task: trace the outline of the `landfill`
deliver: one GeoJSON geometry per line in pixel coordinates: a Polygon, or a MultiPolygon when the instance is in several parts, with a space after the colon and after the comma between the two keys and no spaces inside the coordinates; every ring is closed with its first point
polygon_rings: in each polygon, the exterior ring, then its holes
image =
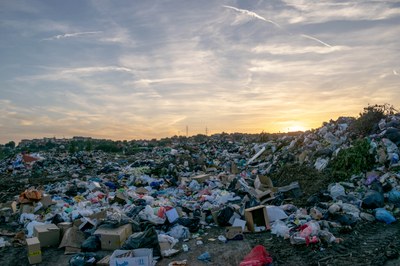
{"type": "Polygon", "coordinates": [[[398,219],[400,215],[400,114],[393,112],[383,112],[379,105],[366,108],[360,118],[342,117],[325,123],[319,128],[303,132],[272,134],[217,134],[210,136],[176,137],[154,141],[136,141],[142,148],[133,153],[113,153],[96,150],[69,151],[66,146],[33,152],[16,147],[16,152],[0,160],[1,185],[0,196],[0,239],[1,265],[94,265],[342,265],[346,263],[381,265],[398,259],[400,244],[398,219]],[[378,121],[366,120],[372,125],[367,129],[360,121],[372,113],[382,114],[378,121]]]}

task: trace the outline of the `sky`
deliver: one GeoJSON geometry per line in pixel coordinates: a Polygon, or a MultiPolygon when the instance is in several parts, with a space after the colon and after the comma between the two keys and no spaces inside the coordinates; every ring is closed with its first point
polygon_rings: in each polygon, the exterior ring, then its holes
{"type": "Polygon", "coordinates": [[[86,136],[119,140],[147,139],[186,135],[186,125],[189,135],[240,132],[246,133],[281,132],[319,128],[323,122],[343,116],[356,116],[369,104],[390,104],[400,107],[400,0],[381,1],[355,0],[350,1],[290,0],[241,1],[229,0],[148,0],[144,1],[112,0],[0,0],[0,143],[32,138],[86,136]]]}

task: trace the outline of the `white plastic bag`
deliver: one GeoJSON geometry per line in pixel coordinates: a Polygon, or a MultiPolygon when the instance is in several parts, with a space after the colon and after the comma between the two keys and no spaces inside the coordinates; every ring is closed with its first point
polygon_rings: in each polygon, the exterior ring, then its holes
{"type": "Polygon", "coordinates": [[[286,238],[289,237],[289,233],[290,229],[289,228],[284,222],[280,220],[276,220],[272,225],[271,232],[273,234],[277,235],[277,236],[286,238]]]}
{"type": "Polygon", "coordinates": [[[344,187],[338,183],[337,183],[331,187],[330,190],[330,194],[332,198],[336,200],[339,196],[343,196],[346,195],[344,187]]]}

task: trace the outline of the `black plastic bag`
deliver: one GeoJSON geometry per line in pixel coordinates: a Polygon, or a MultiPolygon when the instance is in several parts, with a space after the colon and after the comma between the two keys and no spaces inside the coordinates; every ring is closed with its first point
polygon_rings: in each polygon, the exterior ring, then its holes
{"type": "Polygon", "coordinates": [[[222,226],[229,226],[230,224],[229,222],[234,213],[234,209],[228,206],[222,209],[218,212],[217,219],[219,225],[222,226]]]}
{"type": "Polygon", "coordinates": [[[82,251],[93,252],[100,250],[101,246],[101,243],[98,237],[96,236],[90,236],[82,243],[81,247],[82,251]]]}
{"type": "Polygon", "coordinates": [[[161,257],[161,252],[157,233],[154,227],[150,227],[143,232],[135,233],[133,234],[127,239],[122,247],[123,250],[126,250],[142,248],[149,248],[153,249],[153,256],[157,257],[161,257]]]}
{"type": "Polygon", "coordinates": [[[376,191],[372,190],[370,191],[368,191],[365,195],[362,202],[362,208],[368,209],[372,209],[379,208],[384,206],[384,198],[382,194],[376,191]]]}
{"type": "Polygon", "coordinates": [[[61,215],[60,214],[56,214],[52,219],[52,221],[51,219],[52,223],[57,225],[59,223],[65,222],[61,215]]]}
{"type": "Polygon", "coordinates": [[[184,226],[188,228],[191,233],[193,233],[197,232],[200,228],[200,218],[196,217],[192,218],[178,218],[177,221],[178,224],[184,226]]]}
{"type": "Polygon", "coordinates": [[[136,217],[144,208],[145,210],[145,206],[144,206],[140,205],[142,206],[137,206],[132,208],[128,211],[127,216],[133,218],[131,217],[136,217]]]}

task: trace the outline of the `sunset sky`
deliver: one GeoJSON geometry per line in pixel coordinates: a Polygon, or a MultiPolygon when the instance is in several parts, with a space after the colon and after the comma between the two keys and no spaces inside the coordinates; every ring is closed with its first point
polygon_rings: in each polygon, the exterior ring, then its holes
{"type": "Polygon", "coordinates": [[[0,0],[0,143],[27,138],[86,136],[124,140],[168,137],[179,134],[184,135],[188,125],[190,135],[204,133],[207,126],[209,134],[225,131],[253,133],[301,130],[319,127],[325,121],[343,116],[356,116],[366,105],[388,103],[400,107],[400,1],[370,1],[366,0],[348,1],[291,0],[239,1],[160,0],[154,1],[53,0],[41,1],[0,0]]]}

